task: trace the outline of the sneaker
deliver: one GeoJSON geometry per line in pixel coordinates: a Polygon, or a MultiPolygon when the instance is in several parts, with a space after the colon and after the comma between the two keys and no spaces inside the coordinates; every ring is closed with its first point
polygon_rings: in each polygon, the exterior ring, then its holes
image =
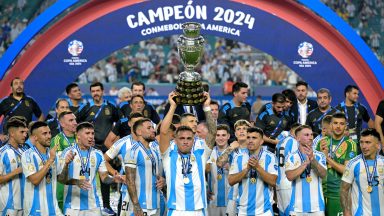
{"type": "Polygon", "coordinates": [[[116,215],[116,214],[112,209],[108,208],[103,208],[102,213],[102,215],[111,216],[116,215]]]}

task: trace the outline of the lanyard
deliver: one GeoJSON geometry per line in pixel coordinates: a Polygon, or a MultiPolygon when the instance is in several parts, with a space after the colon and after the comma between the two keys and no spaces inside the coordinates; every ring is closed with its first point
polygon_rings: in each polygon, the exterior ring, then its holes
{"type": "Polygon", "coordinates": [[[191,171],[192,165],[190,161],[191,159],[191,154],[187,154],[187,155],[185,158],[183,155],[179,150],[178,154],[179,153],[182,163],[182,173],[184,178],[186,178],[189,173],[191,173],[191,171]]]}
{"type": "Polygon", "coordinates": [[[11,110],[4,116],[6,117],[10,116],[22,103],[24,100],[25,99],[21,99],[12,109],[13,110],[11,110]]]}
{"type": "Polygon", "coordinates": [[[273,137],[277,132],[279,128],[283,121],[284,116],[282,113],[282,116],[279,121],[277,125],[271,134],[270,137],[273,137]]]}
{"type": "Polygon", "coordinates": [[[72,147],[72,145],[67,137],[64,132],[61,132],[64,138],[70,147],[71,145],[72,147]]]}
{"type": "MultiPolygon", "coordinates": [[[[347,108],[344,101],[341,103],[341,107],[345,110],[344,111],[346,117],[347,123],[347,127],[348,125],[349,129],[351,129],[349,126],[349,117],[347,108]]],[[[355,122],[354,123],[354,127],[357,128],[358,112],[358,105],[357,101],[354,105],[355,114],[354,118],[355,122]]]]}
{"type": "MultiPolygon", "coordinates": [[[[305,169],[306,177],[310,177],[311,168],[309,163],[305,169]]],[[[299,149],[298,153],[302,163],[305,161],[304,155],[302,154],[300,150],[299,149]]]]}
{"type": "Polygon", "coordinates": [[[103,103],[98,110],[92,121],[93,122],[95,122],[99,115],[105,105],[105,103],[103,103]]]}
{"type": "Polygon", "coordinates": [[[83,158],[81,154],[81,151],[77,143],[75,146],[75,148],[80,158],[81,168],[81,174],[84,175],[85,175],[86,172],[87,174],[87,170],[90,158],[91,148],[87,150],[86,162],[84,164],[83,162],[83,158]]]}
{"type": "MultiPolygon", "coordinates": [[[[42,155],[38,150],[36,147],[37,146],[33,146],[32,148],[34,152],[35,151],[37,153],[41,160],[43,164],[44,165],[45,165],[47,160],[44,159],[42,155]]],[[[49,170],[46,175],[46,179],[50,179],[52,176],[52,170],[50,166],[49,170]]],[[[49,154],[48,152],[47,158],[49,159],[49,154]]]]}
{"type": "Polygon", "coordinates": [[[331,106],[330,108],[317,119],[314,121],[314,125],[318,125],[318,128],[321,129],[321,128],[320,124],[319,124],[322,119],[331,111],[333,110],[331,106]]]}
{"type": "Polygon", "coordinates": [[[152,167],[152,173],[155,177],[156,175],[156,160],[152,153],[151,149],[147,149],[140,141],[137,142],[139,145],[145,152],[151,161],[152,167]]]}
{"type": "Polygon", "coordinates": [[[330,149],[329,156],[332,158],[334,158],[336,152],[339,148],[343,142],[345,138],[345,136],[343,136],[339,143],[336,147],[335,150],[331,150],[333,149],[333,139],[331,136],[330,141],[330,149]]]}
{"type": "Polygon", "coordinates": [[[57,127],[59,131],[59,133],[62,132],[62,129],[59,121],[57,117],[56,116],[55,121],[56,121],[58,126],[57,127]]]}
{"type": "Polygon", "coordinates": [[[377,154],[374,161],[373,170],[373,171],[371,174],[369,171],[369,167],[365,158],[363,154],[362,153],[362,158],[364,163],[367,175],[367,179],[369,187],[370,186],[372,186],[373,178],[376,172],[377,164],[377,154]]]}
{"type": "MultiPolygon", "coordinates": [[[[251,178],[255,178],[257,175],[257,174],[256,170],[252,168],[250,171],[250,176],[251,178]]],[[[263,151],[263,149],[261,148],[258,154],[256,159],[259,160],[261,158],[263,151]]],[[[248,151],[249,158],[252,159],[250,158],[255,158],[254,156],[256,155],[251,155],[248,151]]]]}
{"type": "Polygon", "coordinates": [[[9,147],[13,150],[16,155],[18,155],[18,158],[20,158],[22,154],[23,150],[22,148],[19,148],[20,150],[16,149],[10,144],[8,142],[9,147]],[[19,151],[21,150],[22,152],[19,151]]]}

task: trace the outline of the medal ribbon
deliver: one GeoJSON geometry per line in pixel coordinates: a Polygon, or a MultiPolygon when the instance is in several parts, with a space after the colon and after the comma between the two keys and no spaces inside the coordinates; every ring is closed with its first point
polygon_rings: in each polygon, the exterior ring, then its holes
{"type": "Polygon", "coordinates": [[[331,136],[330,143],[330,149],[329,156],[332,158],[334,158],[336,152],[339,148],[343,142],[345,138],[345,136],[343,136],[343,137],[340,141],[338,145],[336,147],[334,151],[332,150],[333,144],[333,139],[331,136]]]}
{"type": "MultiPolygon", "coordinates": [[[[20,159],[21,156],[22,154],[23,153],[13,147],[12,145],[8,143],[9,147],[13,150],[15,154],[19,156],[20,159]]],[[[23,150],[22,148],[21,150],[23,150]]]]}
{"type": "MultiPolygon", "coordinates": [[[[224,173],[224,169],[222,166],[221,168],[217,167],[218,168],[217,171],[218,174],[223,175],[224,173]]],[[[221,156],[221,154],[218,150],[217,146],[215,147],[217,158],[220,156],[221,156]]]]}
{"type": "MultiPolygon", "coordinates": [[[[310,177],[311,168],[309,163],[305,169],[306,177],[310,177]]],[[[302,163],[306,160],[305,159],[303,155],[300,151],[298,151],[299,155],[300,158],[302,163]]]]}
{"type": "MultiPolygon", "coordinates": [[[[42,155],[38,150],[36,147],[37,146],[34,146],[32,147],[35,152],[37,153],[41,160],[43,164],[44,165],[45,165],[47,160],[44,159],[42,155]]],[[[46,175],[46,178],[51,178],[52,176],[52,170],[50,167],[49,170],[46,175]]],[[[49,159],[49,154],[48,152],[47,158],[49,159]]],[[[47,148],[48,150],[47,151],[50,149],[48,148],[47,148]]]]}
{"type": "Polygon", "coordinates": [[[155,177],[157,175],[156,170],[156,160],[152,153],[151,149],[147,149],[142,143],[138,141],[137,143],[138,143],[140,147],[144,150],[148,157],[150,158],[152,166],[152,173],[155,177]]]}
{"type": "Polygon", "coordinates": [[[190,172],[191,172],[191,168],[192,166],[190,162],[190,160],[191,154],[188,154],[187,157],[183,157],[183,155],[180,151],[179,154],[181,158],[182,162],[182,173],[185,179],[190,172]]]}
{"type": "Polygon", "coordinates": [[[367,179],[369,187],[370,186],[372,186],[373,179],[376,172],[377,164],[377,156],[376,154],[373,167],[373,171],[371,174],[369,171],[369,167],[365,158],[363,154],[362,153],[362,158],[364,163],[367,175],[367,179]]]}
{"type": "Polygon", "coordinates": [[[75,150],[76,149],[78,156],[79,154],[81,166],[81,172],[84,176],[86,172],[87,174],[87,170],[90,159],[91,148],[87,150],[87,153],[85,165],[83,162],[83,159],[80,148],[79,147],[77,143],[75,146],[75,150]]]}
{"type": "MultiPolygon", "coordinates": [[[[252,178],[256,178],[257,174],[256,170],[252,168],[250,171],[250,177],[252,178]]],[[[256,159],[259,160],[263,152],[263,149],[261,148],[258,154],[256,159]]],[[[253,159],[255,155],[250,155],[252,154],[248,153],[249,155],[250,160],[252,157],[253,159]]]]}

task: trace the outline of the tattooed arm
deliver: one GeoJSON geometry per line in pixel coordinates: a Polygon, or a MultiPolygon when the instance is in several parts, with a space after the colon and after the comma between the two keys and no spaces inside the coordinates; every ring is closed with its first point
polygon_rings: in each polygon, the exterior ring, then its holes
{"type": "Polygon", "coordinates": [[[348,183],[344,181],[341,182],[340,196],[341,206],[343,210],[343,215],[346,216],[350,216],[352,215],[351,204],[351,198],[350,194],[351,184],[348,183]]]}
{"type": "Polygon", "coordinates": [[[212,116],[211,108],[210,107],[210,103],[211,101],[209,93],[205,92],[204,91],[204,96],[207,98],[203,105],[204,109],[205,116],[206,117],[207,127],[209,132],[206,138],[206,143],[210,149],[213,149],[215,142],[216,135],[217,129],[216,124],[212,116]],[[206,108],[207,110],[206,112],[205,110],[206,108]]]}
{"type": "Polygon", "coordinates": [[[217,158],[216,165],[220,168],[224,167],[225,165],[228,161],[229,156],[237,147],[238,149],[239,143],[236,141],[235,141],[231,143],[231,144],[228,148],[224,150],[222,154],[217,158]]]}
{"type": "Polygon", "coordinates": [[[135,215],[143,216],[143,212],[140,206],[137,195],[135,180],[136,178],[136,168],[125,167],[126,175],[126,180],[128,188],[128,192],[132,202],[134,213],[135,216],[137,216],[135,215]]]}

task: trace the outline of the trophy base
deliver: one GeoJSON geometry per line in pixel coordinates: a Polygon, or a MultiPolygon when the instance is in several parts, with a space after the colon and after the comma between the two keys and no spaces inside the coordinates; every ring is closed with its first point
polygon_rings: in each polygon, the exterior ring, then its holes
{"type": "Polygon", "coordinates": [[[203,94],[204,90],[202,86],[202,84],[200,80],[196,81],[188,81],[179,79],[177,83],[176,90],[176,91],[180,95],[175,98],[175,103],[185,105],[192,106],[204,103],[206,99],[203,94]]]}

